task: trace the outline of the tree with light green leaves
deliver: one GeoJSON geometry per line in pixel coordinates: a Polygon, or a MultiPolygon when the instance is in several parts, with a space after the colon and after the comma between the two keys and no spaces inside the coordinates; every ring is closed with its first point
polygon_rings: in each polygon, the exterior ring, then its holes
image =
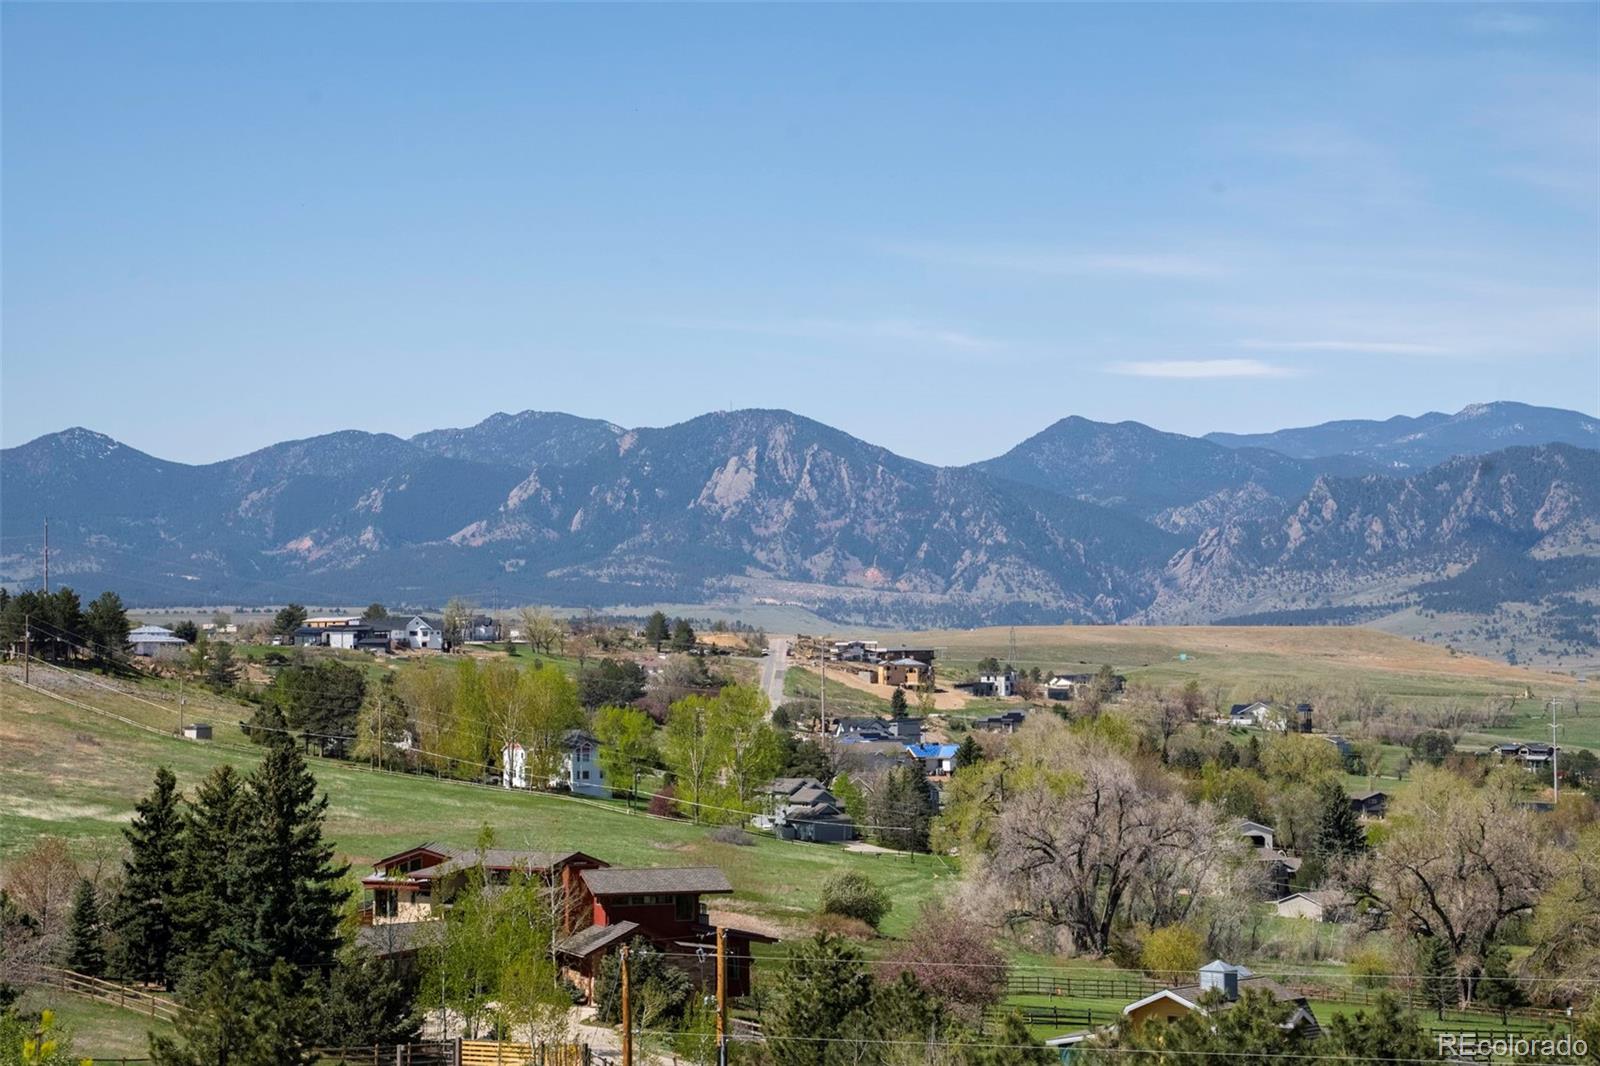
{"type": "Polygon", "coordinates": [[[658,758],[654,723],[646,713],[634,707],[601,707],[594,715],[593,730],[599,745],[597,759],[604,774],[613,789],[624,787],[631,789],[635,773],[647,771],[655,766],[658,758]]]}
{"type": "Polygon", "coordinates": [[[691,695],[675,702],[670,709],[661,745],[662,759],[674,776],[679,804],[697,824],[702,818],[702,811],[708,806],[715,806],[723,796],[718,787],[718,772],[724,764],[724,738],[714,729],[715,711],[712,699],[701,695],[691,695]]]}

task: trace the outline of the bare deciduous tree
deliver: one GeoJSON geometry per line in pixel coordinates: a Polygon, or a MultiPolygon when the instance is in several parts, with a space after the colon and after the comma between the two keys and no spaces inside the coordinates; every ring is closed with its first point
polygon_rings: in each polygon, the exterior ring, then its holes
{"type": "Polygon", "coordinates": [[[1462,975],[1460,997],[1464,1003],[1471,998],[1473,974],[1508,921],[1531,912],[1553,877],[1552,860],[1539,841],[1531,813],[1516,803],[1513,783],[1496,777],[1477,790],[1454,775],[1441,771],[1423,771],[1389,818],[1391,835],[1357,881],[1358,890],[1381,906],[1397,924],[1415,934],[1438,939],[1450,946],[1462,975]]]}
{"type": "Polygon", "coordinates": [[[1095,738],[1071,737],[1060,748],[1064,758],[1053,774],[1034,777],[1010,797],[995,826],[991,853],[983,860],[981,876],[997,880],[1008,902],[1005,918],[1011,925],[1040,924],[1068,930],[1077,949],[1105,953],[1111,946],[1113,928],[1125,916],[1164,925],[1184,918],[1205,884],[1226,866],[1235,846],[1210,807],[1191,805],[1164,780],[1140,773],[1119,750],[1095,738]]]}

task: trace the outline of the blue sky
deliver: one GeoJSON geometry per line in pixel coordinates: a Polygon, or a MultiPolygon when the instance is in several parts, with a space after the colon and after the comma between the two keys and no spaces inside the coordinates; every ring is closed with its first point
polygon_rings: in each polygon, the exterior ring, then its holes
{"type": "Polygon", "coordinates": [[[553,409],[654,426],[724,407],[785,406],[922,460],[959,463],[990,456],[1068,413],[1189,432],[1259,429],[1513,399],[1600,412],[1600,71],[1600,8],[1594,5],[746,6],[25,5],[4,4],[3,439],[8,446],[77,423],[168,458],[209,461],[281,439],[352,427],[401,433],[474,422],[496,410],[553,409]]]}

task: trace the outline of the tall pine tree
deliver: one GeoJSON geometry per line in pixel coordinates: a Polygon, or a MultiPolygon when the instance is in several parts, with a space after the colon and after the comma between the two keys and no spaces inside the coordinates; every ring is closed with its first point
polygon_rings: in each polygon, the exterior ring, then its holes
{"type": "Polygon", "coordinates": [[[1420,962],[1421,988],[1426,1004],[1435,1008],[1439,1019],[1443,1020],[1444,1011],[1456,1004],[1458,975],[1454,955],[1448,942],[1438,937],[1428,937],[1422,942],[1420,962]]]}
{"type": "Polygon", "coordinates": [[[81,878],[76,888],[69,928],[69,937],[66,964],[69,970],[89,976],[98,977],[104,974],[106,966],[104,943],[104,931],[101,920],[97,892],[92,882],[81,878]]]}
{"type": "Polygon", "coordinates": [[[1511,974],[1509,953],[1503,946],[1494,945],[1486,953],[1483,963],[1483,968],[1477,984],[1477,998],[1483,1005],[1500,1011],[1503,1025],[1508,1024],[1508,1011],[1527,1005],[1527,998],[1519,981],[1511,974]]]}
{"type": "Polygon", "coordinates": [[[171,988],[173,975],[168,964],[173,936],[171,901],[181,825],[175,776],[164,766],[156,771],[153,790],[137,804],[134,822],[123,830],[130,851],[124,862],[123,881],[114,906],[114,924],[117,934],[113,970],[127,980],[152,982],[171,988]]]}
{"type": "Polygon", "coordinates": [[[264,977],[250,973],[230,952],[223,952],[198,978],[175,1025],[177,1039],[150,1034],[150,1059],[158,1066],[300,1066],[314,1061],[307,1049],[307,1027],[315,1008],[295,993],[301,978],[286,964],[271,965],[264,977]]]}
{"type": "Polygon", "coordinates": [[[1318,790],[1320,812],[1310,851],[1325,862],[1365,851],[1367,845],[1365,831],[1351,807],[1349,799],[1337,781],[1327,781],[1318,790]]]}
{"type": "Polygon", "coordinates": [[[229,763],[214,768],[184,807],[181,838],[173,884],[174,957],[172,967],[176,973],[196,973],[209,968],[219,948],[219,929],[226,926],[244,893],[239,877],[243,872],[229,860],[243,834],[245,803],[242,778],[229,763]]]}
{"type": "Polygon", "coordinates": [[[316,794],[316,781],[292,740],[275,733],[261,762],[249,777],[245,791],[245,832],[230,856],[231,877],[249,889],[235,902],[225,935],[227,945],[238,953],[241,963],[256,974],[266,974],[275,960],[282,960],[302,974],[323,973],[333,964],[339,941],[338,928],[347,891],[341,882],[349,866],[335,866],[333,847],[324,840],[322,827],[329,800],[316,794]]]}

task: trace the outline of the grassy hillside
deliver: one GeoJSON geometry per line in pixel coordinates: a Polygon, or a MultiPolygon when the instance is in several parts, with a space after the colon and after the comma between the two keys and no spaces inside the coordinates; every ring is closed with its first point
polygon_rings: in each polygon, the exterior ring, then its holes
{"type": "MultiPolygon", "coordinates": [[[[407,775],[375,773],[348,763],[313,758],[313,769],[331,799],[326,829],[343,857],[360,869],[374,859],[431,838],[471,845],[483,823],[492,827],[502,846],[544,849],[581,849],[618,865],[717,865],[727,871],[737,891],[724,907],[783,928],[801,928],[817,905],[820,886],[829,874],[844,868],[857,868],[888,888],[897,902],[885,928],[891,935],[913,922],[920,903],[943,889],[955,875],[941,860],[845,852],[841,847],[781,842],[761,836],[752,847],[716,842],[708,828],[626,812],[625,807],[407,775]]],[[[203,712],[217,727],[217,741],[202,744],[155,733],[20,687],[7,677],[0,687],[6,710],[0,727],[0,858],[21,851],[39,834],[60,834],[86,855],[100,841],[114,842],[158,764],[171,767],[183,789],[191,789],[212,766],[227,761],[244,768],[256,762],[259,750],[243,738],[224,705],[213,704],[203,712]]],[[[51,682],[80,704],[158,729],[174,729],[176,713],[57,674],[51,682]]]]}
{"type": "Polygon", "coordinates": [[[1575,682],[1569,675],[1511,666],[1361,627],[1207,627],[1059,626],[930,631],[874,636],[887,641],[936,646],[943,666],[956,672],[972,670],[979,659],[991,655],[1021,667],[1084,672],[1107,662],[1132,679],[1165,686],[1197,679],[1208,691],[1221,690],[1225,698],[1243,702],[1273,691],[1367,689],[1400,703],[1426,705],[1447,700],[1470,701],[1520,695],[1528,688],[1541,695],[1567,691],[1575,682]]]}

